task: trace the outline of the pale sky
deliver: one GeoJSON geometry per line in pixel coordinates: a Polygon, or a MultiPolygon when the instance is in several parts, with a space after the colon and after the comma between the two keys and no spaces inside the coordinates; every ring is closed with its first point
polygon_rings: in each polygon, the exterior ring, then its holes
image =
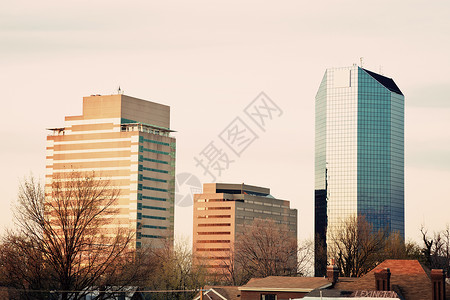
{"type": "MultiPolygon", "coordinates": [[[[220,175],[219,182],[246,183],[270,188],[275,197],[291,201],[291,206],[299,210],[299,238],[313,238],[314,170],[314,98],[326,68],[359,64],[363,56],[363,67],[393,78],[406,97],[405,122],[406,237],[419,240],[419,229],[422,223],[432,231],[443,229],[450,220],[450,201],[446,188],[450,182],[450,1],[445,1],[189,1],[3,1],[0,6],[0,53],[1,119],[0,176],[1,188],[0,233],[11,224],[11,204],[16,197],[19,180],[30,173],[43,178],[45,170],[45,152],[46,128],[63,126],[64,115],[81,115],[82,96],[115,93],[119,84],[127,95],[161,103],[171,106],[171,128],[177,131],[177,173],[192,173],[203,182],[209,180],[192,160],[212,141],[220,145],[218,135],[238,116],[245,120],[244,108],[263,90],[284,112],[267,125],[266,132],[257,132],[259,137],[220,175]]],[[[192,206],[176,206],[175,229],[178,236],[190,237],[192,233],[192,206]]]]}

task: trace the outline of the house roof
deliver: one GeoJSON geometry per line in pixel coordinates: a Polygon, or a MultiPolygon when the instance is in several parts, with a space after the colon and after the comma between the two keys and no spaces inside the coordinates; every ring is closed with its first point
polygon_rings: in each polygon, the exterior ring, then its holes
{"type": "MultiPolygon", "coordinates": [[[[204,290],[206,290],[203,295],[203,299],[206,300],[235,300],[239,299],[240,295],[240,292],[237,286],[205,286],[204,290]]],[[[194,298],[194,300],[199,299],[200,299],[200,295],[198,293],[194,298]]]]}
{"type": "Polygon", "coordinates": [[[335,286],[335,289],[342,290],[376,290],[375,285],[375,272],[380,269],[389,268],[391,273],[390,281],[392,289],[400,294],[407,300],[414,300],[431,299],[431,281],[429,275],[429,270],[421,265],[417,260],[385,260],[371,271],[354,281],[338,281],[335,286]]]}
{"type": "Polygon", "coordinates": [[[397,293],[393,291],[345,291],[330,289],[329,290],[325,289],[326,290],[315,290],[310,293],[302,299],[313,300],[323,300],[330,299],[355,298],[360,299],[370,297],[370,299],[381,298],[397,300],[401,299],[397,293]]]}
{"type": "Polygon", "coordinates": [[[263,278],[253,278],[245,285],[239,288],[239,290],[244,291],[278,291],[301,292],[309,292],[315,289],[319,289],[324,288],[331,286],[331,284],[328,279],[319,277],[296,277],[274,276],[270,276],[263,278]]]}

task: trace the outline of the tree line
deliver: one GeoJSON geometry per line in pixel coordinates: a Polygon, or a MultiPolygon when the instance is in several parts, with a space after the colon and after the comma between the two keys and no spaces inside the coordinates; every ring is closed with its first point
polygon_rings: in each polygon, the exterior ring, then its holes
{"type": "Polygon", "coordinates": [[[391,233],[386,229],[375,231],[371,225],[367,222],[364,216],[349,216],[341,225],[330,232],[327,247],[328,257],[334,260],[340,272],[340,276],[349,277],[358,277],[368,272],[381,262],[387,259],[414,259],[418,260],[425,266],[430,269],[443,269],[449,277],[450,263],[450,233],[448,224],[445,229],[431,234],[423,226],[421,229],[422,240],[423,244],[421,245],[413,241],[404,241],[400,234],[395,232],[391,233]]]}
{"type": "MultiPolygon", "coordinates": [[[[313,244],[309,240],[298,243],[286,227],[267,220],[257,220],[246,226],[229,252],[223,254],[221,273],[212,274],[210,269],[192,254],[192,246],[183,241],[166,241],[158,247],[144,246],[137,248],[133,229],[119,222],[117,204],[120,192],[107,180],[98,178],[93,174],[82,174],[73,172],[52,182],[51,189],[46,190],[33,176],[20,183],[17,203],[14,210],[15,228],[4,233],[0,242],[0,288],[8,289],[10,299],[84,299],[87,294],[95,295],[94,299],[108,299],[132,290],[143,291],[144,298],[159,299],[192,299],[199,289],[207,285],[242,285],[254,277],[279,276],[307,276],[312,274],[313,244]]],[[[449,249],[450,243],[449,228],[432,234],[422,227],[423,245],[403,241],[400,236],[393,234],[389,235],[384,231],[374,232],[363,217],[350,217],[332,237],[328,245],[329,258],[334,258],[342,276],[361,276],[386,258],[405,258],[418,259],[431,268],[443,268],[448,272],[450,261],[449,249]]]]}

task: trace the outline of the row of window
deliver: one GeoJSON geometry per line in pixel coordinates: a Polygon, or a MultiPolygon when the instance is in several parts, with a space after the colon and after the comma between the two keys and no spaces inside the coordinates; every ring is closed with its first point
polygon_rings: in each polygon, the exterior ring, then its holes
{"type": "Polygon", "coordinates": [[[249,200],[245,200],[245,202],[251,204],[262,205],[272,207],[282,207],[281,205],[277,204],[270,203],[264,202],[255,201],[249,200]]]}
{"type": "Polygon", "coordinates": [[[148,168],[143,166],[144,165],[139,165],[138,167],[139,171],[145,171],[143,170],[148,171],[155,172],[167,174],[169,173],[169,171],[156,169],[152,168],[148,168]]]}
{"type": "MultiPolygon", "coordinates": [[[[291,225],[296,225],[296,222],[292,222],[280,220],[274,220],[274,222],[278,224],[291,225]]],[[[246,216],[238,216],[235,218],[239,219],[250,220],[254,220],[255,218],[256,217],[246,216]]],[[[240,226],[244,226],[244,224],[239,224],[239,223],[236,225],[240,226]]]]}
{"type": "Polygon", "coordinates": [[[169,164],[169,162],[167,161],[160,160],[148,158],[143,157],[143,155],[139,155],[139,158],[138,158],[140,162],[147,161],[152,162],[165,164],[169,164]]]}
{"type": "Polygon", "coordinates": [[[138,193],[138,200],[144,200],[142,199],[150,200],[163,201],[167,201],[167,199],[163,198],[148,196],[143,196],[142,194],[138,193]]]}
{"type": "Polygon", "coordinates": [[[169,191],[166,189],[157,188],[144,186],[142,184],[138,184],[138,190],[143,190],[143,189],[156,191],[167,192],[169,191]]]}
{"type": "Polygon", "coordinates": [[[155,235],[150,235],[142,234],[139,232],[137,232],[137,236],[136,237],[137,239],[146,238],[151,238],[160,239],[164,238],[163,236],[155,235]]]}
{"type": "Polygon", "coordinates": [[[256,209],[249,208],[237,207],[237,210],[240,211],[245,211],[249,212],[262,213],[275,215],[288,216],[292,217],[296,217],[296,214],[291,214],[280,212],[268,211],[256,209]]]}
{"type": "Polygon", "coordinates": [[[200,252],[205,251],[212,252],[221,251],[230,251],[230,249],[228,248],[198,248],[195,250],[200,252]]]}
{"type": "Polygon", "coordinates": [[[149,152],[153,153],[167,155],[171,155],[168,152],[162,151],[146,148],[141,145],[139,145],[139,152],[149,152]]]}
{"type": "Polygon", "coordinates": [[[137,208],[138,210],[147,209],[159,210],[166,211],[167,209],[163,207],[159,207],[149,206],[144,205],[141,203],[137,203],[137,208]]]}
{"type": "Polygon", "coordinates": [[[164,226],[145,225],[142,225],[142,228],[156,229],[160,229],[165,230],[168,228],[164,226]]]}
{"type": "Polygon", "coordinates": [[[198,199],[197,202],[223,202],[227,200],[221,199],[198,199]]]}
{"type": "Polygon", "coordinates": [[[228,235],[232,232],[228,231],[222,231],[218,232],[197,232],[197,235],[228,235]]]}
{"type": "Polygon", "coordinates": [[[231,207],[198,207],[197,210],[231,210],[231,207]]]}
{"type": "Polygon", "coordinates": [[[143,215],[142,213],[138,212],[137,215],[137,219],[141,220],[142,218],[153,219],[161,220],[165,220],[168,218],[157,216],[143,215]]]}
{"type": "MultiPolygon", "coordinates": [[[[229,267],[228,266],[224,264],[220,264],[216,265],[206,265],[203,267],[210,269],[225,268],[229,267]]],[[[275,298],[274,300],[276,300],[275,298]]]]}
{"type": "Polygon", "coordinates": [[[231,226],[231,223],[212,223],[208,224],[208,223],[206,224],[198,224],[198,227],[210,227],[225,226],[231,226]]]}
{"type": "Polygon", "coordinates": [[[231,215],[203,215],[196,217],[199,219],[203,219],[207,218],[211,219],[216,218],[231,218],[231,215]]]}
{"type": "Polygon", "coordinates": [[[140,233],[142,232],[137,232],[136,237],[137,239],[146,238],[153,238],[160,239],[164,238],[163,236],[155,235],[147,235],[140,233]]]}
{"type": "Polygon", "coordinates": [[[138,180],[140,181],[145,180],[159,182],[167,183],[167,180],[150,177],[146,177],[142,175],[144,174],[139,174],[138,176],[138,180]]]}
{"type": "Polygon", "coordinates": [[[200,256],[195,259],[206,260],[229,260],[230,258],[231,257],[223,256],[200,256]]]}
{"type": "Polygon", "coordinates": [[[198,241],[196,242],[198,243],[230,243],[230,240],[200,240],[198,241]]]}
{"type": "Polygon", "coordinates": [[[162,145],[166,146],[170,146],[170,144],[168,143],[163,142],[159,141],[152,140],[148,139],[146,139],[142,136],[139,137],[139,142],[141,143],[146,142],[162,145]]]}

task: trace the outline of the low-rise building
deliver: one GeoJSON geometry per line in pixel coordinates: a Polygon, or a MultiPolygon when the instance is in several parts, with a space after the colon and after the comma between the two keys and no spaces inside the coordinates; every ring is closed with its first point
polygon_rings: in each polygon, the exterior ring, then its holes
{"type": "Polygon", "coordinates": [[[446,293],[450,287],[446,281],[445,272],[441,269],[430,270],[416,260],[398,260],[390,259],[383,262],[366,274],[358,278],[340,277],[338,268],[334,265],[327,266],[327,277],[299,277],[271,276],[264,278],[253,278],[246,285],[239,287],[240,295],[233,298],[226,298],[226,300],[286,300],[290,299],[321,300],[355,299],[366,300],[384,298],[395,300],[450,300],[450,293],[446,293]]]}
{"type": "Polygon", "coordinates": [[[250,300],[269,300],[292,299],[302,298],[306,295],[314,290],[322,290],[331,287],[332,283],[326,278],[318,277],[296,277],[274,276],[270,276],[265,278],[253,278],[245,285],[239,288],[241,292],[241,299],[250,300]]]}

